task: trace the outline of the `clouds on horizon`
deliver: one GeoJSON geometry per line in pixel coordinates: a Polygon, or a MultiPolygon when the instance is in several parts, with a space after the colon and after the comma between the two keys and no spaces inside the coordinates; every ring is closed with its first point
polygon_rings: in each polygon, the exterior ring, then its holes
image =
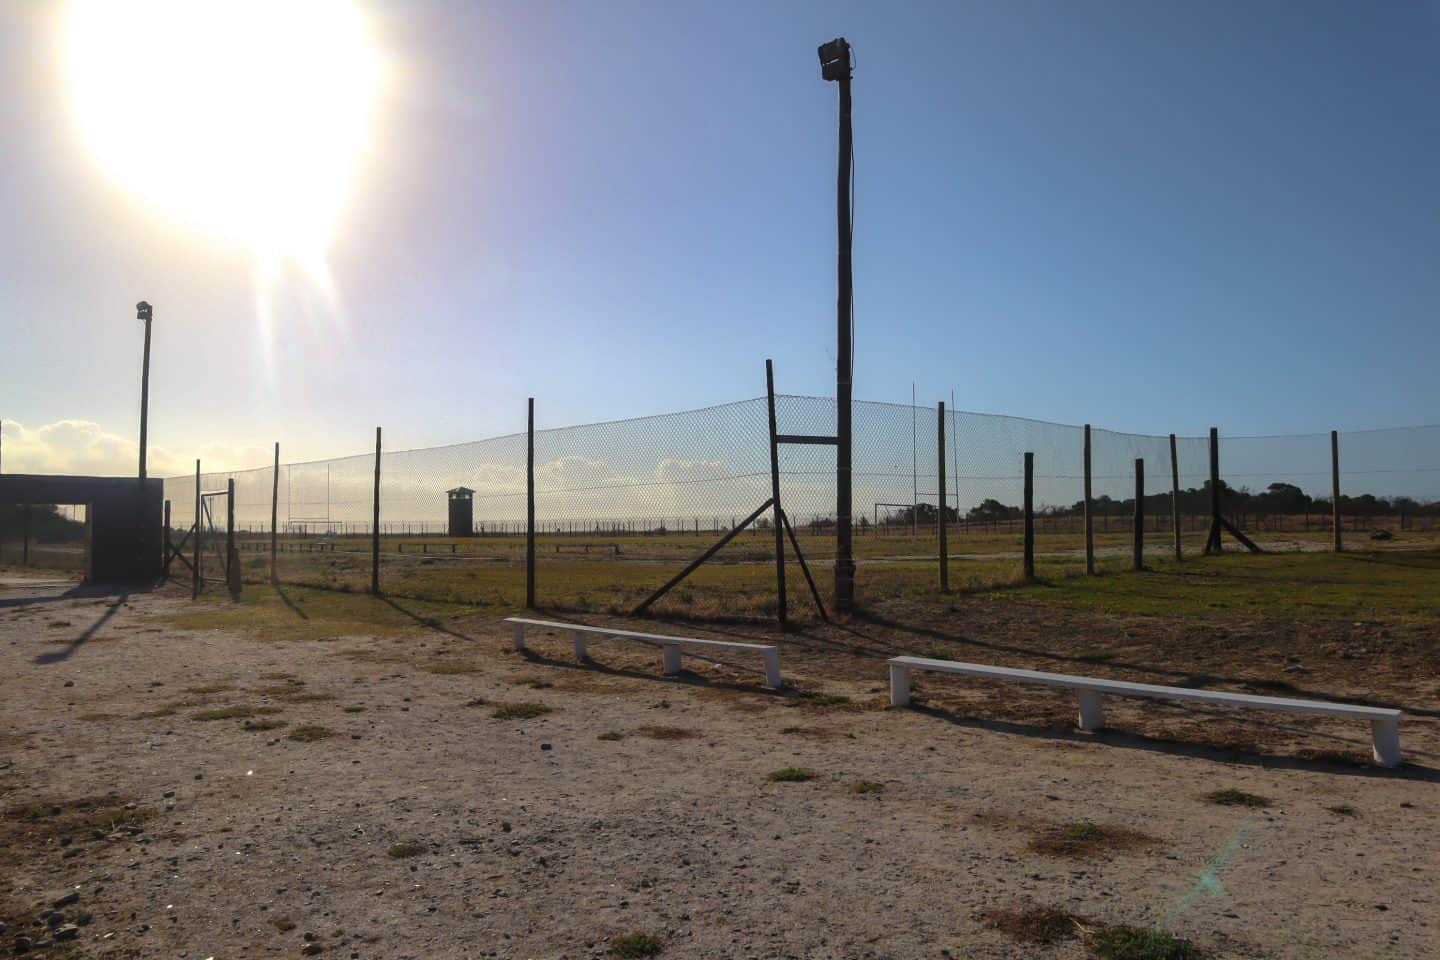
{"type": "MultiPolygon", "coordinates": [[[[0,471],[8,473],[59,474],[94,476],[134,476],[138,465],[138,440],[108,432],[97,422],[78,419],[62,419],[31,428],[16,420],[0,419],[0,471]]],[[[240,469],[266,463],[272,451],[259,448],[236,448],[210,444],[199,452],[207,472],[240,469]]],[[[148,451],[148,472],[152,477],[172,477],[193,473],[193,462],[152,444],[148,451]]]]}

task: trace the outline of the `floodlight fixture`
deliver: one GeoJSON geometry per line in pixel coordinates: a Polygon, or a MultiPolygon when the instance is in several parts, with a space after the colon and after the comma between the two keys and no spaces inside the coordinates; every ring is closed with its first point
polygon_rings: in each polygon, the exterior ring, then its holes
{"type": "Polygon", "coordinates": [[[851,80],[852,72],[851,47],[845,39],[841,37],[820,45],[818,49],[818,54],[822,69],[822,78],[827,81],[851,80]]]}

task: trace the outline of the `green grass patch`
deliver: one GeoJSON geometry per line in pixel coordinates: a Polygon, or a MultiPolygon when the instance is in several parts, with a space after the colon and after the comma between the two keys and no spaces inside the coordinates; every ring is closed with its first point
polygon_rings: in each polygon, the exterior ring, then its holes
{"type": "Polygon", "coordinates": [[[1239,806],[1255,808],[1269,807],[1273,802],[1268,798],[1231,788],[1209,792],[1202,798],[1213,804],[1228,806],[1239,806]]]}
{"type": "Polygon", "coordinates": [[[426,666],[427,672],[439,675],[466,675],[480,672],[480,667],[476,664],[470,662],[458,660],[449,660],[434,663],[426,666]]]}
{"type": "Polygon", "coordinates": [[[242,729],[256,732],[273,730],[281,728],[289,724],[285,721],[274,719],[261,719],[257,720],[247,720],[242,723],[242,729]]]}
{"type": "Polygon", "coordinates": [[[1190,556],[1182,564],[1156,557],[1146,573],[1115,573],[1097,577],[1061,576],[1022,588],[1023,599],[1115,615],[1198,616],[1222,613],[1290,619],[1357,620],[1395,622],[1431,622],[1440,617],[1440,592],[1432,589],[1440,572],[1440,551],[1399,551],[1246,554],[1232,553],[1210,557],[1190,556]]]}
{"type": "Polygon", "coordinates": [[[1340,816],[1351,817],[1358,816],[1358,810],[1353,806],[1349,804],[1336,804],[1325,808],[1330,812],[1340,816]]]}
{"type": "Polygon", "coordinates": [[[190,719],[204,722],[231,719],[243,719],[257,716],[272,715],[280,712],[280,707],[256,707],[233,705],[199,712],[191,715],[190,719]]]}
{"type": "Polygon", "coordinates": [[[822,708],[850,703],[850,697],[843,695],[823,693],[810,693],[798,697],[787,702],[787,706],[804,706],[822,708]]]}
{"type": "Polygon", "coordinates": [[[323,726],[314,724],[305,724],[293,728],[287,736],[287,739],[298,742],[314,742],[331,737],[334,732],[323,726]]]}
{"type": "Polygon", "coordinates": [[[786,767],[767,773],[767,779],[772,782],[805,782],[815,779],[817,774],[807,769],[796,767],[786,767]]]}
{"type": "Polygon", "coordinates": [[[552,712],[552,708],[544,705],[532,703],[503,704],[491,713],[492,718],[499,720],[519,720],[535,718],[552,712]]]}
{"type": "Polygon", "coordinates": [[[553,687],[552,683],[533,676],[522,676],[510,681],[516,685],[526,686],[535,689],[544,689],[553,687]]]}
{"type": "Polygon", "coordinates": [[[232,685],[224,683],[210,684],[186,688],[184,692],[194,695],[203,696],[229,691],[235,688],[232,685]]]}
{"type": "Polygon", "coordinates": [[[617,731],[608,731],[602,733],[597,736],[597,740],[611,742],[624,740],[624,734],[617,731]]]}
{"type": "Polygon", "coordinates": [[[387,856],[394,859],[403,859],[413,857],[424,853],[426,849],[423,845],[411,842],[399,842],[391,845],[387,851],[387,856]]]}
{"type": "Polygon", "coordinates": [[[1096,936],[1090,945],[1096,955],[1107,960],[1203,960],[1204,953],[1189,941],[1176,938],[1166,933],[1129,926],[1109,927],[1096,936]]]}
{"type": "Polygon", "coordinates": [[[653,957],[661,953],[665,945],[659,937],[644,933],[632,933],[612,938],[609,945],[609,952],[611,956],[624,959],[653,957]]]}
{"type": "Polygon", "coordinates": [[[348,706],[343,708],[344,712],[348,714],[357,714],[366,712],[369,709],[365,706],[355,705],[353,706],[348,706]]]}

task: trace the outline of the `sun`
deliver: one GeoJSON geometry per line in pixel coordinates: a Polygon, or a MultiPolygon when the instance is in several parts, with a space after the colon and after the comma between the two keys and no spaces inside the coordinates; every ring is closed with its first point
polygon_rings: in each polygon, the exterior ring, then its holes
{"type": "Polygon", "coordinates": [[[359,9],[345,0],[76,0],[69,10],[65,39],[71,101],[81,137],[104,171],[153,212],[186,227],[249,245],[262,262],[292,257],[310,265],[320,263],[338,215],[354,183],[367,146],[372,109],[381,74],[380,60],[359,9]]]}

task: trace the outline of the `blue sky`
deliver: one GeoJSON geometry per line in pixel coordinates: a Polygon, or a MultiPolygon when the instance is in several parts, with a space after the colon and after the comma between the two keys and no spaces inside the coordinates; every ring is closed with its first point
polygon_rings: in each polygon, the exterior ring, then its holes
{"type": "Polygon", "coordinates": [[[259,335],[251,251],[168,222],[116,187],[79,141],[69,111],[58,8],[32,1],[0,8],[0,121],[6,129],[0,267],[5,312],[0,403],[11,470],[14,433],[74,419],[117,450],[137,431],[140,336],[132,304],[144,297],[157,309],[151,435],[169,465],[202,453],[217,466],[264,462],[275,439],[289,460],[363,451],[383,423],[389,447],[419,447],[519,430],[531,394],[543,426],[673,411],[762,394],[765,356],[772,356],[783,392],[833,393],[835,86],[820,80],[815,44],[842,33],[856,46],[856,397],[883,400],[956,400],[960,408],[1151,433],[1282,433],[1436,422],[1440,399],[1435,363],[1440,335],[1440,4],[1180,3],[361,3],[386,70],[362,170],[326,254],[339,298],[331,307],[293,270],[273,286],[274,343],[259,335]]]}

